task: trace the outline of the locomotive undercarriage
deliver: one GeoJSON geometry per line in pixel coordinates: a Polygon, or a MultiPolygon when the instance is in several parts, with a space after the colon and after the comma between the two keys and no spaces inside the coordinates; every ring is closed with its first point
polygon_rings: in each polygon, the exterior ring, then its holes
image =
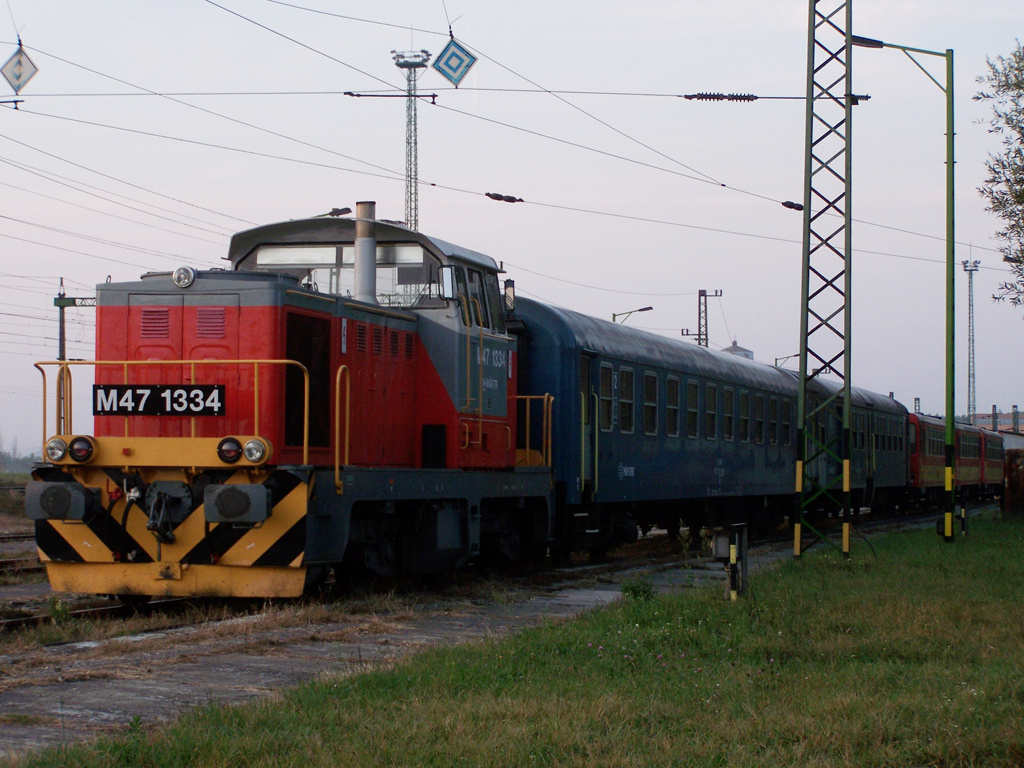
{"type": "Polygon", "coordinates": [[[350,469],[342,472],[342,488],[337,491],[330,473],[318,473],[318,491],[311,507],[307,560],[317,578],[326,578],[329,570],[373,573],[386,576],[433,573],[456,568],[472,560],[498,560],[506,562],[542,562],[552,533],[549,511],[550,477],[545,467],[500,473],[480,471],[350,469]]]}

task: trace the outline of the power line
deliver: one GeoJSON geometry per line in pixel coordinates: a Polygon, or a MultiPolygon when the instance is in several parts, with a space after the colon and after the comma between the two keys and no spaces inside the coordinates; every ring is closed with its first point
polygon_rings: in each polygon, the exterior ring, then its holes
{"type": "Polygon", "coordinates": [[[275,131],[208,109],[173,98],[168,94],[162,94],[92,69],[44,52],[38,52],[72,66],[77,67],[91,73],[141,90],[150,95],[164,98],[174,103],[260,132],[349,160],[362,163],[379,170],[390,172],[390,169],[336,151],[322,146],[310,143],[292,136],[275,131]]]}
{"type": "MultiPolygon", "coordinates": [[[[0,134],[1,138],[59,161],[137,190],[183,205],[255,227],[256,223],[206,208],[129,182],[38,148],[8,136],[0,134]]],[[[135,201],[143,205],[167,212],[172,211],[141,201],[135,201]]],[[[87,186],[93,186],[82,182],[75,182],[87,186]]],[[[219,226],[210,222],[202,222],[214,226],[219,226]]],[[[120,197],[125,197],[109,191],[108,194],[114,194],[120,197]]],[[[58,178],[65,178],[54,174],[58,178]]]]}
{"type": "Polygon", "coordinates": [[[144,255],[179,262],[184,258],[179,255],[132,245],[62,229],[52,226],[0,214],[0,219],[17,223],[55,233],[78,238],[97,244],[119,248],[144,255]]]}
{"type": "MultiPolygon", "coordinates": [[[[215,241],[186,233],[180,232],[109,212],[87,206],[5,182],[0,182],[0,185],[25,193],[108,217],[127,222],[144,226],[161,231],[213,244],[220,244],[215,241]]],[[[84,193],[100,199],[106,199],[92,193],[84,193]]],[[[0,162],[11,164],[1,158],[0,162]]],[[[123,205],[114,201],[107,201],[119,205],[123,205]]]]}
{"type": "MultiPolygon", "coordinates": [[[[643,167],[668,173],[704,183],[709,183],[770,202],[777,203],[782,201],[775,198],[746,190],[715,181],[705,174],[699,171],[695,171],[706,178],[700,178],[613,153],[608,152],[532,130],[523,128],[507,123],[438,104],[440,108],[462,115],[533,135],[553,141],[600,154],[612,158],[639,165],[643,167]]],[[[203,142],[120,127],[85,121],[77,121],[70,118],[38,112],[30,112],[33,114],[58,119],[64,119],[110,129],[138,133],[174,141],[198,144],[235,152],[241,152],[258,156],[273,158],[355,173],[360,173],[374,177],[389,179],[393,176],[383,176],[354,169],[345,168],[284,157],[203,142]]],[[[308,143],[277,132],[268,130],[244,121],[240,121],[225,115],[200,108],[190,104],[171,99],[175,103],[202,111],[215,116],[253,128],[290,141],[294,141],[302,145],[317,149],[383,170],[390,174],[398,175],[397,173],[381,166],[308,143]]],[[[379,80],[387,85],[389,92],[396,89],[389,84],[327,54],[257,22],[207,0],[211,4],[290,41],[307,49],[318,53],[335,62],[379,80]]],[[[98,75],[145,91],[146,95],[162,96],[164,95],[127,82],[114,77],[52,55],[37,49],[31,49],[42,54],[98,75]]],[[[384,26],[396,26],[386,23],[380,22],[310,9],[287,3],[277,3],[285,6],[314,13],[372,24],[380,24],[384,26]]],[[[858,223],[933,239],[943,239],[937,237],[885,225],[855,219],[858,223]]],[[[435,183],[428,183],[427,186],[472,194],[481,194],[472,191],[435,183]]],[[[530,80],[482,53],[478,52],[483,57],[491,61],[496,65],[533,84],[530,80]]],[[[554,92],[537,85],[541,92],[554,94],[554,92]]],[[[420,30],[428,34],[443,35],[443,33],[426,30],[420,30]]],[[[588,113],[583,112],[599,122],[603,122],[588,113]]],[[[987,248],[983,249],[996,253],[996,249],[987,248]]],[[[571,103],[566,101],[565,103],[575,107],[571,103]]],[[[673,160],[667,156],[662,155],[668,159],[673,160]]],[[[685,164],[678,163],[688,168],[685,164]]],[[[637,142],[644,146],[641,142],[637,142]]]]}

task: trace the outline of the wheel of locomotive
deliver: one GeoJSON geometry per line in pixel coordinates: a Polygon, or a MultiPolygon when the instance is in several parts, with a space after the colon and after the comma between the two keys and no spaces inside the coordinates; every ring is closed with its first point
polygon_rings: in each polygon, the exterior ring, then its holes
{"type": "Polygon", "coordinates": [[[327,584],[331,571],[331,566],[326,564],[315,564],[307,566],[303,590],[303,594],[309,596],[315,596],[321,594],[324,590],[327,584]]]}
{"type": "Polygon", "coordinates": [[[115,595],[115,598],[126,607],[130,608],[136,612],[141,613],[147,611],[154,597],[148,595],[130,594],[124,593],[115,595]]]}
{"type": "Polygon", "coordinates": [[[528,524],[524,524],[500,536],[498,546],[499,552],[503,560],[510,564],[543,564],[547,553],[547,542],[535,540],[528,524]]]}

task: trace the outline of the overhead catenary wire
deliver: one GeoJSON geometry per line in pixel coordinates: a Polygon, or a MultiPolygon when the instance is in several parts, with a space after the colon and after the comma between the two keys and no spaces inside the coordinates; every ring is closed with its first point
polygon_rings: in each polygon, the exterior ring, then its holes
{"type": "MultiPolygon", "coordinates": [[[[43,150],[0,133],[1,138],[51,158],[88,172],[129,187],[173,202],[237,221],[244,224],[255,225],[255,222],[235,217],[206,208],[135,184],[62,157],[54,153],[43,150]]],[[[136,201],[140,204],[170,213],[169,209],[161,208],[150,203],[136,201]]],[[[82,182],[76,181],[84,186],[92,186],[82,182]]],[[[213,226],[217,226],[209,222],[202,222],[213,226]]],[[[58,175],[52,174],[58,178],[65,178],[58,175]]],[[[118,194],[109,191],[108,194],[118,194]]]]}
{"type": "MultiPolygon", "coordinates": [[[[619,159],[624,161],[638,164],[651,169],[669,173],[693,180],[712,184],[723,187],[751,196],[773,202],[780,202],[776,198],[730,186],[709,180],[711,178],[704,174],[707,178],[704,179],[685,174],[648,163],[631,159],[624,156],[606,152],[580,144],[541,133],[518,127],[511,124],[486,118],[463,111],[441,105],[435,105],[442,108],[471,117],[484,120],[516,130],[524,131],[537,136],[572,146],[606,155],[615,159],[619,159]]],[[[354,169],[350,169],[322,164],[313,163],[295,158],[284,158],[266,153],[262,153],[230,147],[191,140],[178,137],[169,136],[115,126],[111,126],[87,121],[78,121],[88,124],[118,130],[140,133],[169,139],[169,140],[189,142],[207,146],[212,146],[230,151],[244,152],[258,156],[271,157],[276,157],[279,159],[288,159],[294,162],[304,163],[312,165],[318,165],[344,171],[355,173],[367,173],[354,169]]],[[[367,74],[358,69],[341,61],[330,55],[316,49],[268,27],[222,6],[207,0],[211,4],[258,26],[312,51],[316,52],[326,57],[331,60],[349,67],[360,73],[367,74]]],[[[854,220],[860,223],[872,226],[877,226],[888,229],[935,239],[940,241],[940,237],[911,232],[907,230],[902,229],[860,220],[854,220]]],[[[445,185],[433,182],[424,182],[424,186],[429,186],[437,188],[472,194],[482,194],[474,191],[445,185]]],[[[133,86],[120,79],[100,73],[87,67],[80,67],[83,69],[124,84],[139,88],[149,94],[157,96],[162,95],[154,91],[151,91],[140,86],[133,86]]],[[[336,15],[342,18],[369,23],[375,23],[368,20],[351,17],[325,12],[325,15],[336,15]]],[[[291,4],[281,3],[283,5],[312,12],[319,12],[314,9],[305,8],[291,4]]],[[[340,156],[373,166],[375,165],[362,160],[338,153],[334,153],[340,156]]],[[[201,110],[217,116],[234,121],[234,119],[224,115],[208,110],[201,110]]],[[[498,66],[500,66],[515,74],[514,71],[497,62],[481,53],[480,55],[492,61],[498,66]]],[[[32,114],[43,115],[57,119],[67,119],[74,120],[71,118],[65,118],[55,115],[47,115],[44,113],[34,112],[32,114]]],[[[264,130],[259,127],[243,121],[235,121],[258,130],[264,130]]],[[[269,131],[267,132],[290,140],[292,138],[277,132],[269,131]]],[[[397,89],[379,78],[370,75],[368,76],[373,77],[388,86],[390,91],[392,89],[397,89]]],[[[324,149],[299,140],[295,140],[299,143],[319,149],[324,149]]],[[[393,171],[387,171],[395,177],[399,177],[404,179],[404,176],[393,171]]],[[[440,35],[443,33],[427,30],[420,30],[430,34],[440,35]]],[[[73,66],[81,66],[57,57],[54,57],[73,66]]],[[[184,102],[179,102],[175,100],[175,102],[189,107],[200,109],[184,102]]],[[[541,87],[537,86],[543,92],[550,92],[541,87]]],[[[42,51],[38,51],[44,55],[51,55],[42,51]]],[[[992,252],[996,252],[996,249],[986,249],[992,252]]],[[[376,176],[376,174],[368,173],[365,175],[376,176]]],[[[393,178],[390,176],[386,176],[382,178],[393,178]]],[[[395,26],[386,24],[384,26],[395,26]]],[[[644,220],[641,217],[637,220],[644,220]]],[[[523,78],[530,82],[527,78],[523,78]]]]}
{"type": "MultiPolygon", "coordinates": [[[[386,175],[319,162],[228,146],[152,132],[28,110],[29,114],[147,136],[230,151],[265,158],[370,176],[404,183],[404,175],[386,175]]],[[[795,239],[716,228],[631,215],[535,201],[524,201],[526,204],[555,209],[665,225],[787,243],[800,243],[795,239]]],[[[487,193],[431,182],[421,182],[423,186],[482,196],[487,193]]],[[[861,253],[871,253],[921,261],[945,263],[941,260],[857,249],[861,253]]]]}

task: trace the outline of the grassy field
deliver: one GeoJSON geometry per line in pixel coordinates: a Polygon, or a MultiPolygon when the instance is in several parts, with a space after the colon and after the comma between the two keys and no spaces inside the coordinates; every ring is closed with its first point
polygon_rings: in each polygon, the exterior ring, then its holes
{"type": "Polygon", "coordinates": [[[136,721],[119,737],[42,754],[16,764],[20,766],[296,766],[633,766],[1021,766],[1024,757],[1024,520],[973,520],[970,536],[947,545],[930,530],[874,538],[874,554],[864,545],[849,562],[825,550],[753,578],[753,593],[733,605],[722,599],[721,588],[643,599],[637,596],[569,623],[545,626],[505,640],[427,652],[389,669],[350,678],[330,678],[283,693],[277,700],[232,709],[208,708],[190,713],[171,726],[151,730],[136,721]]]}

